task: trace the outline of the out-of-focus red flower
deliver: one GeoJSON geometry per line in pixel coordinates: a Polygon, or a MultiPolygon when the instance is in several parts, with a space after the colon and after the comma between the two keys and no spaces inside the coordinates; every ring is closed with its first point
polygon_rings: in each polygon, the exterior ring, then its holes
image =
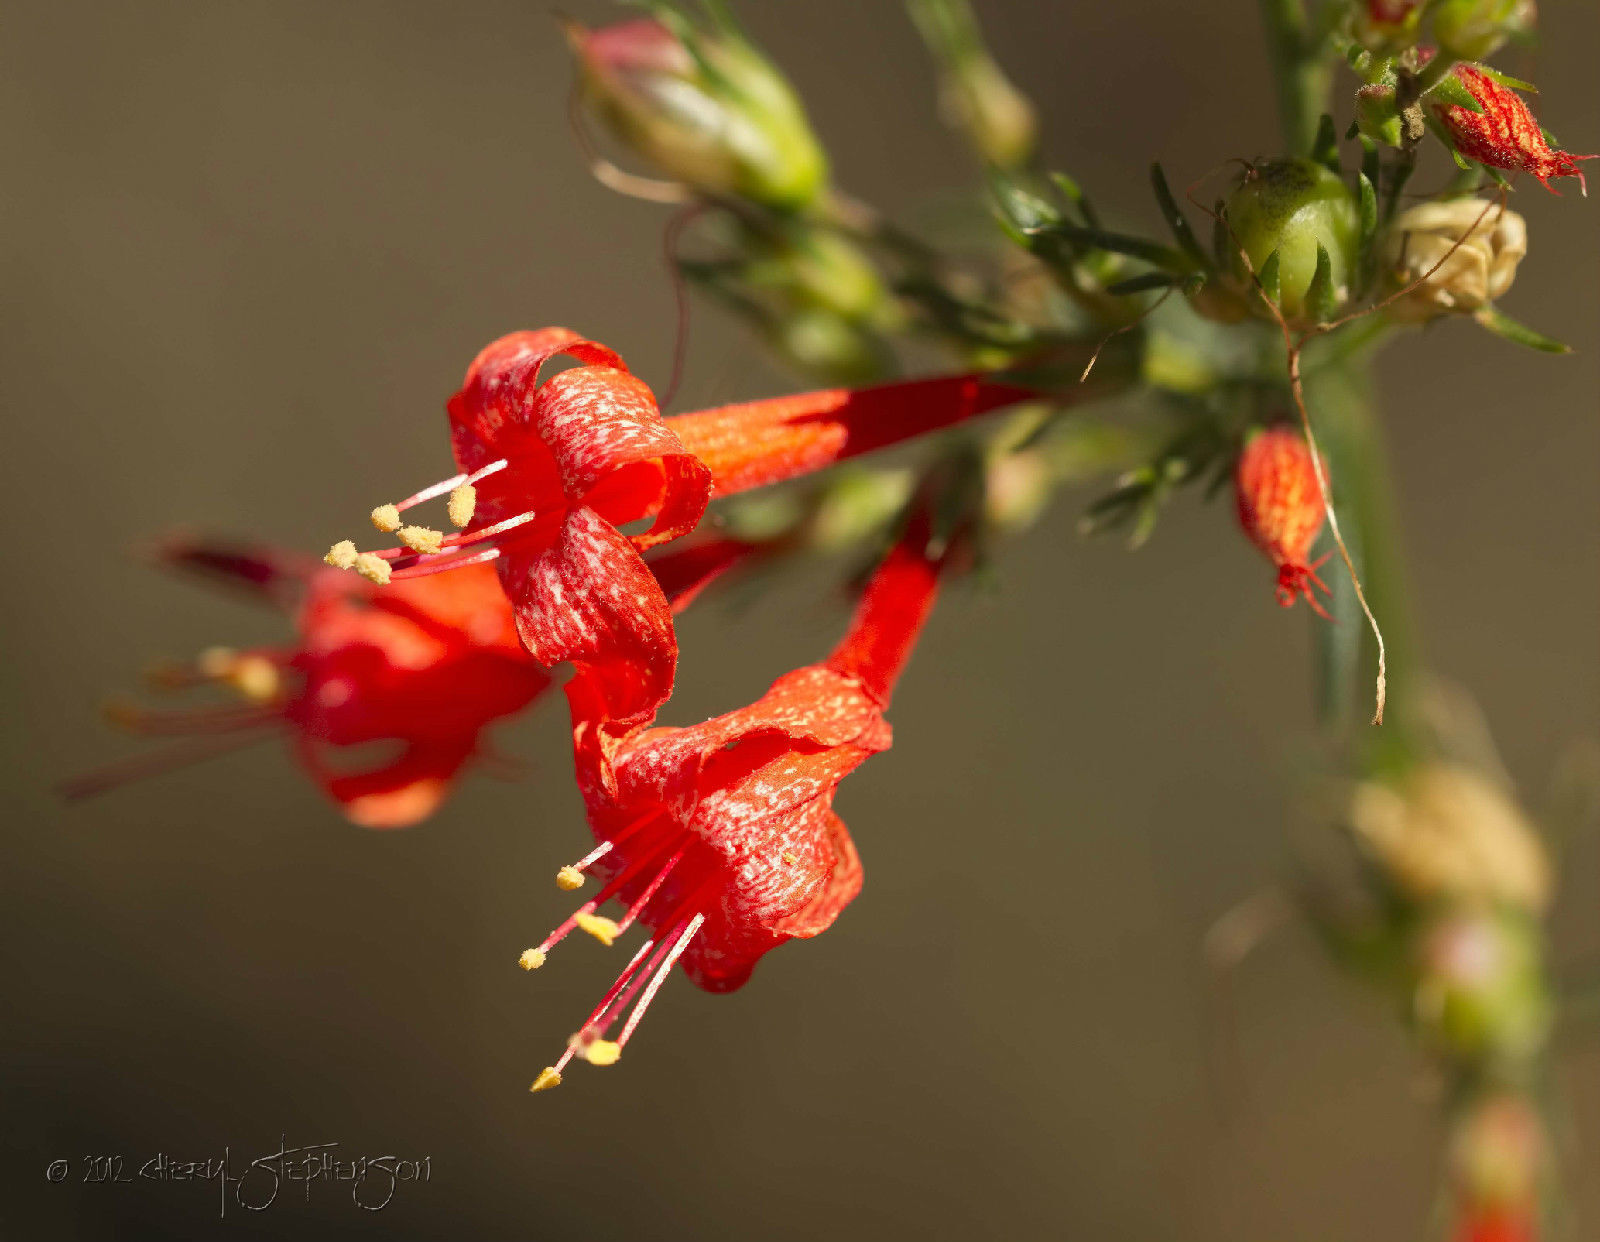
{"type": "Polygon", "coordinates": [[[1463,1220],[1456,1236],[1459,1242],[1537,1242],[1537,1229],[1532,1211],[1522,1212],[1504,1208],[1488,1208],[1468,1214],[1463,1220]]]}
{"type": "Polygon", "coordinates": [[[1367,15],[1373,23],[1385,26],[1401,26],[1419,5],[1420,0],[1366,0],[1367,15]]]}
{"type": "Polygon", "coordinates": [[[603,698],[582,674],[566,687],[573,714],[576,766],[597,848],[556,877],[562,889],[576,889],[590,871],[605,881],[599,892],[521,960],[531,970],[573,929],[583,929],[608,944],[638,921],[651,934],[571,1041],[560,1061],[542,1072],[533,1089],[552,1087],[575,1054],[599,1065],[614,1062],[676,961],[701,988],[722,993],[741,987],[762,955],[787,940],[824,931],[860,890],[863,873],[853,842],[831,804],[839,780],[892,740],[882,713],[936,595],[939,563],[925,554],[925,526],[900,543],[873,575],[846,636],[827,661],[784,675],[755,704],[690,728],[643,728],[619,738],[604,727],[603,698]],[[604,1037],[637,995],[639,1000],[614,1041],[604,1037]],[[618,922],[596,914],[613,899],[626,909],[618,922]]]}
{"type": "Polygon", "coordinates": [[[549,676],[525,652],[512,625],[511,611],[491,569],[475,565],[458,574],[396,583],[385,588],[266,549],[174,541],[161,550],[163,562],[232,584],[294,615],[294,644],[206,651],[192,664],[162,669],[156,680],[173,688],[209,683],[231,688],[244,703],[176,712],[121,708],[112,714],[139,733],[192,736],[189,747],[87,775],[63,787],[68,796],[93,793],[132,778],[247,741],[285,734],[315,783],[357,824],[377,828],[408,827],[433,813],[480,747],[483,730],[493,721],[524,709],[549,686],[549,676]]]}
{"type": "Polygon", "coordinates": [[[1282,425],[1256,433],[1246,442],[1235,469],[1236,506],[1240,524],[1251,541],[1270,559],[1278,571],[1277,599],[1286,608],[1302,596],[1319,615],[1328,616],[1311,591],[1312,583],[1326,592],[1328,588],[1316,573],[1325,557],[1314,564],[1308,563],[1309,552],[1324,522],[1324,510],[1311,453],[1300,433],[1282,425]]]}
{"type": "MultiPolygon", "coordinates": [[[[354,823],[379,829],[416,824],[437,809],[464,768],[481,752],[485,727],[530,705],[550,684],[549,676],[526,652],[515,629],[510,605],[489,565],[467,565],[455,573],[397,581],[382,587],[264,549],[175,541],[162,549],[165,562],[247,589],[252,596],[294,613],[295,643],[241,650],[214,647],[189,666],[166,669],[159,679],[175,687],[214,682],[237,691],[245,703],[190,711],[120,710],[124,722],[144,733],[195,735],[198,746],[68,782],[67,794],[89,794],[165,765],[248,741],[285,733],[311,777],[354,823]]],[[[651,565],[674,609],[682,609],[712,580],[761,550],[758,546],[724,538],[686,546],[651,565]]]]}
{"type": "Polygon", "coordinates": [[[1550,190],[1549,178],[1575,176],[1586,195],[1586,181],[1577,163],[1598,156],[1576,155],[1550,147],[1536,118],[1520,95],[1475,66],[1461,63],[1453,71],[1482,109],[1476,113],[1461,105],[1437,105],[1435,109],[1461,154],[1492,168],[1532,173],[1550,190]]]}
{"type": "Polygon", "coordinates": [[[349,541],[334,546],[328,561],[384,583],[495,559],[524,644],[545,667],[571,660],[604,703],[609,727],[627,729],[650,720],[672,690],[677,647],[666,599],[645,568],[639,552],[693,530],[710,498],[781,481],[1026,398],[1031,391],[968,374],[854,390],[832,389],[662,419],[651,391],[610,349],[562,328],[503,336],[480,353],[448,407],[454,454],[461,473],[373,513],[380,530],[398,530],[403,546],[361,555],[349,541]],[[400,525],[402,511],[448,492],[459,535],[400,525]],[[543,378],[545,364],[563,354],[582,364],[543,378]],[[617,528],[649,521],[648,530],[626,535],[617,528]]]}

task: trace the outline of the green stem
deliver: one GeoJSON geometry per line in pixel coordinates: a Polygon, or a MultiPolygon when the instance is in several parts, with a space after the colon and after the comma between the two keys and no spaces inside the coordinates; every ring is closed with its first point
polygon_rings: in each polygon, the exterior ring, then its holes
{"type": "Polygon", "coordinates": [[[1314,39],[1302,0],[1260,0],[1262,18],[1266,30],[1278,97],[1280,121],[1287,148],[1293,154],[1309,154],[1312,149],[1321,115],[1327,110],[1333,79],[1332,67],[1321,54],[1320,41],[1314,39]]]}
{"type": "MultiPolygon", "coordinates": [[[[1370,767],[1382,770],[1403,764],[1412,751],[1420,655],[1418,638],[1409,598],[1386,456],[1372,398],[1370,373],[1356,355],[1325,362],[1306,375],[1307,401],[1332,479],[1340,525],[1361,575],[1364,589],[1384,636],[1388,654],[1388,710],[1384,726],[1370,732],[1362,725],[1370,767]]],[[[1376,652],[1346,579],[1333,577],[1335,626],[1325,626],[1319,642],[1322,715],[1326,724],[1342,731],[1356,720],[1364,721],[1376,669],[1376,652]]]]}

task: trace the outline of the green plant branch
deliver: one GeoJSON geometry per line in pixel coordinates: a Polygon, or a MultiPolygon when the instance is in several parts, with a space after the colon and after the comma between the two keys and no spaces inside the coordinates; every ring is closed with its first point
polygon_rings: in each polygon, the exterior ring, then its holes
{"type": "Polygon", "coordinates": [[[1333,81],[1333,67],[1323,54],[1322,40],[1315,35],[1302,0],[1259,0],[1268,42],[1269,57],[1274,74],[1282,132],[1289,153],[1299,155],[1309,154],[1314,144],[1320,117],[1327,110],[1333,81]]]}

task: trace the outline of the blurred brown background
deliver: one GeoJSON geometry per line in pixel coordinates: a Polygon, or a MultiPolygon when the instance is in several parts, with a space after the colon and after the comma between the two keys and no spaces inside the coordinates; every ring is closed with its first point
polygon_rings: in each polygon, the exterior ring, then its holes
{"type": "MultiPolygon", "coordinates": [[[[568,908],[549,878],[585,841],[558,704],[498,734],[534,771],[520,786],[475,779],[427,826],[383,835],[346,826],[271,745],[63,809],[50,782],[135,748],[97,723],[96,704],[155,656],[278,637],[271,619],[142,568],[128,551],[178,524],[319,548],[356,527],[367,508],[447,469],[441,404],[479,345],[512,328],[564,323],[614,345],[651,382],[665,384],[673,327],[658,209],[616,198],[587,179],[564,126],[569,69],[551,14],[539,3],[10,3],[0,44],[5,475],[13,524],[5,592],[5,1121],[0,1220],[12,1238],[339,1236],[635,1239],[1418,1238],[1434,1191],[1439,1127],[1392,1013],[1335,977],[1302,932],[1272,943],[1237,980],[1238,1081],[1208,1074],[1208,990],[1197,942],[1219,912],[1282,872],[1294,774],[1309,736],[1307,618],[1272,607],[1269,574],[1217,506],[1184,501],[1140,554],[1074,537],[1075,496],[1007,555],[999,594],[957,593],[940,612],[895,705],[896,748],[850,779],[839,801],[866,858],[867,892],[824,938],[774,954],[743,993],[715,998],[674,980],[622,1064],[535,1099],[525,1093],[618,964],[588,943],[526,977],[514,960],[568,908]],[[432,1179],[371,1216],[330,1186],[219,1222],[212,1187],[78,1185],[82,1155],[264,1155],[280,1137],[432,1159],[432,1179]],[[64,1185],[44,1177],[56,1157],[75,1162],[64,1185]]],[[[1449,323],[1389,353],[1382,370],[1410,559],[1433,664],[1478,694],[1530,802],[1570,739],[1600,735],[1600,545],[1596,539],[1600,299],[1596,204],[1526,184],[1516,194],[1534,242],[1508,311],[1581,347],[1552,360],[1449,323]]],[[[1147,160],[1186,183],[1226,157],[1270,152],[1276,135],[1253,5],[984,0],[995,50],[1041,106],[1052,160],[1151,228],[1147,160]]],[[[932,121],[932,78],[897,3],[748,0],[741,11],[804,92],[844,185],[904,213],[971,177],[962,148],[932,121]]],[[[812,568],[742,612],[711,606],[686,619],[678,723],[746,701],[779,672],[824,651],[842,622],[829,570],[812,568]]],[[[1537,77],[1549,123],[1577,150],[1600,149],[1596,6],[1549,4],[1543,49],[1505,66],[1537,77]]],[[[1600,1232],[1600,1041],[1579,1032],[1562,1044],[1557,1085],[1581,1139],[1569,1171],[1583,1237],[1600,1232]]],[[[793,387],[733,327],[700,308],[680,408],[793,387]]],[[[1589,838],[1566,855],[1556,961],[1574,969],[1600,954],[1600,844],[1589,838]]],[[[614,17],[599,0],[571,0],[585,20],[614,17]]]]}

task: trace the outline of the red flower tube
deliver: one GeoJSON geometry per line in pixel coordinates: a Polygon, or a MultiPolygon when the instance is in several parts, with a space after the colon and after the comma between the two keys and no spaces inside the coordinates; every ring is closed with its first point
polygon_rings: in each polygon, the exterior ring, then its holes
{"type": "Polygon", "coordinates": [[[1530,172],[1550,190],[1549,178],[1575,176],[1586,195],[1586,182],[1578,163],[1598,156],[1577,155],[1551,148],[1528,106],[1516,92],[1472,65],[1460,64],[1453,71],[1482,109],[1476,113],[1461,105],[1437,105],[1435,110],[1461,154],[1495,169],[1530,172]]]}
{"type": "Polygon", "coordinates": [[[869,583],[846,636],[827,661],[786,674],[753,705],[689,728],[648,728],[617,738],[605,726],[603,698],[582,674],[569,683],[578,776],[597,846],[556,878],[562,889],[576,889],[591,872],[604,881],[598,893],[521,959],[525,969],[540,967],[553,947],[577,928],[609,944],[639,922],[650,934],[570,1042],[563,1056],[539,1075],[534,1091],[557,1085],[567,1064],[577,1054],[598,1065],[616,1061],[675,962],[703,989],[720,993],[741,987],[762,955],[789,939],[813,937],[827,928],[860,890],[863,873],[853,842],[831,805],[838,781],[892,740],[882,713],[936,595],[939,565],[924,554],[921,532],[893,550],[869,583]],[[596,913],[610,900],[625,909],[617,922],[596,913]],[[615,1040],[605,1037],[637,997],[615,1040]]]}
{"type": "Polygon", "coordinates": [[[969,375],[914,381],[859,390],[831,389],[662,419],[650,389],[608,348],[559,327],[505,336],[479,353],[448,409],[458,474],[372,514],[380,529],[398,532],[403,546],[361,555],[349,541],[334,546],[327,560],[384,582],[496,559],[522,641],[543,666],[572,661],[604,702],[607,720],[624,729],[648,722],[671,692],[677,651],[667,602],[640,560],[640,551],[693,530],[711,497],[779,482],[1021,400],[1031,391],[969,375]],[[458,535],[401,524],[401,512],[447,492],[458,535]],[[563,354],[582,364],[544,379],[545,363],[563,354]],[[618,528],[646,520],[648,530],[624,536],[618,528]]]}

